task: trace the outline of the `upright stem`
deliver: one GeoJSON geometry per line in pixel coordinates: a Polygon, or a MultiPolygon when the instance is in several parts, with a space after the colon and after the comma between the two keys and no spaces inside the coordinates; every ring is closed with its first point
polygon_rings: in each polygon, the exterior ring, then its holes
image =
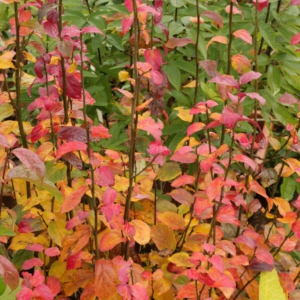
{"type": "MultiPolygon", "coordinates": [[[[129,221],[130,217],[131,196],[134,183],[135,159],[136,132],[137,130],[138,115],[136,111],[136,106],[138,105],[139,95],[139,80],[140,82],[139,74],[137,68],[137,64],[139,57],[138,51],[139,47],[139,25],[137,7],[136,0],[133,0],[134,20],[133,26],[135,35],[134,39],[133,60],[133,67],[134,65],[133,71],[135,80],[134,95],[131,107],[130,137],[129,162],[129,184],[128,193],[126,199],[124,214],[124,221],[129,221]]],[[[129,242],[126,242],[124,252],[123,254],[126,261],[129,257],[129,242]]]]}
{"type": "MultiPolygon", "coordinates": [[[[82,33],[80,36],[80,43],[81,47],[80,51],[81,67],[81,82],[83,102],[83,112],[84,122],[86,130],[87,140],[87,149],[89,161],[91,161],[91,153],[90,140],[89,125],[87,121],[86,112],[86,103],[85,88],[83,72],[83,46],[82,33]]],[[[93,234],[94,234],[96,258],[98,260],[100,257],[97,232],[98,224],[98,220],[97,207],[95,195],[95,188],[94,172],[93,167],[90,162],[89,169],[90,167],[91,179],[91,184],[92,204],[92,208],[94,212],[95,217],[94,222],[94,230],[93,234]]]]}
{"type": "MultiPolygon", "coordinates": [[[[68,104],[66,92],[67,88],[66,73],[64,61],[64,59],[61,55],[61,60],[62,78],[63,87],[62,90],[62,98],[64,109],[64,123],[67,124],[69,119],[68,118],[68,104]]],[[[62,41],[61,35],[62,27],[62,9],[63,7],[62,0],[59,0],[59,19],[58,24],[59,36],[62,41]]]]}
{"type": "Polygon", "coordinates": [[[195,79],[196,85],[195,83],[194,101],[194,105],[197,103],[198,89],[199,74],[198,57],[199,36],[200,32],[200,15],[199,4],[199,0],[196,0],[196,6],[197,24],[197,30],[195,46],[195,53],[196,71],[195,79]]]}
{"type": "Polygon", "coordinates": [[[232,35],[233,28],[232,30],[233,8],[233,3],[234,2],[230,1],[230,5],[229,20],[229,39],[227,51],[227,75],[231,74],[230,73],[231,65],[231,50],[233,34],[232,35]]]}

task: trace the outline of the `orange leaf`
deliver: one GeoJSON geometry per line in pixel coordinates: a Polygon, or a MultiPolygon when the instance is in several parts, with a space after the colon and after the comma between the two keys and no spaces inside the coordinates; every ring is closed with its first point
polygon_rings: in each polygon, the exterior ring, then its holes
{"type": "Polygon", "coordinates": [[[174,212],[168,211],[166,211],[158,216],[158,219],[163,223],[170,227],[171,229],[175,230],[184,229],[185,227],[185,222],[182,216],[181,216],[174,212]]]}
{"type": "Polygon", "coordinates": [[[227,37],[221,36],[216,36],[214,37],[210,40],[206,46],[206,48],[207,50],[209,46],[214,42],[218,42],[223,44],[227,44],[228,42],[227,37]]]}
{"type": "Polygon", "coordinates": [[[251,63],[249,59],[245,56],[240,54],[236,54],[231,57],[232,66],[239,74],[244,74],[250,71],[251,71],[251,63]]]}
{"type": "Polygon", "coordinates": [[[151,229],[151,238],[160,252],[162,250],[168,249],[174,251],[176,247],[176,241],[175,236],[173,230],[168,227],[167,225],[163,224],[155,224],[151,229]]]}
{"type": "Polygon", "coordinates": [[[150,240],[150,227],[144,222],[140,220],[132,220],[130,223],[134,226],[136,231],[134,236],[133,237],[135,241],[141,245],[146,245],[150,240]]]}
{"type": "Polygon", "coordinates": [[[234,36],[241,39],[247,43],[250,44],[252,44],[252,38],[250,34],[247,30],[243,29],[239,29],[241,30],[238,30],[234,32],[233,33],[234,36]]]}
{"type": "Polygon", "coordinates": [[[83,196],[89,189],[87,186],[79,186],[78,188],[73,191],[68,195],[66,197],[61,207],[60,212],[61,213],[65,213],[70,211],[76,207],[80,202],[83,196]]]}
{"type": "Polygon", "coordinates": [[[125,241],[125,238],[123,238],[120,231],[116,229],[113,230],[108,232],[104,234],[100,242],[100,250],[102,251],[106,251],[110,250],[120,243],[125,241]]]}

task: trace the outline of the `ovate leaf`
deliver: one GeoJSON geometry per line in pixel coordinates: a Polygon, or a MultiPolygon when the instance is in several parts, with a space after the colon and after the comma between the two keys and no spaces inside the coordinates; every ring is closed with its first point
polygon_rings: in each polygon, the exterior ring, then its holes
{"type": "Polygon", "coordinates": [[[5,103],[3,103],[0,107],[0,122],[6,118],[10,117],[14,112],[14,110],[11,104],[5,103]]]}
{"type": "Polygon", "coordinates": [[[1,255],[0,256],[0,274],[2,277],[5,283],[13,290],[17,288],[19,283],[19,274],[15,266],[5,257],[1,255]]]}
{"type": "Polygon", "coordinates": [[[182,172],[180,167],[179,164],[178,164],[174,162],[167,162],[169,163],[165,163],[162,168],[160,168],[158,173],[157,178],[158,179],[162,181],[168,181],[173,179],[179,176],[182,172]]]}
{"type": "Polygon", "coordinates": [[[285,300],[287,299],[280,284],[279,278],[276,269],[274,269],[270,272],[261,272],[260,278],[259,291],[259,300],[271,300],[269,299],[276,300],[285,300]]]}
{"type": "Polygon", "coordinates": [[[176,246],[176,241],[174,233],[174,231],[164,224],[157,224],[151,227],[151,238],[160,252],[161,251],[167,249],[173,251],[175,250],[176,246]]]}

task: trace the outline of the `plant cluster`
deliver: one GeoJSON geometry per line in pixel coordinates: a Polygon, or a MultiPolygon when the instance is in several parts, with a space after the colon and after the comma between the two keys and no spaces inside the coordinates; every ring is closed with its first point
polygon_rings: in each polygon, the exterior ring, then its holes
{"type": "Polygon", "coordinates": [[[134,0],[117,1],[97,0],[34,0],[30,1],[0,0],[0,208],[0,295],[16,289],[15,299],[147,300],[182,299],[241,299],[299,299],[300,259],[300,162],[299,158],[300,102],[300,1],[264,0],[243,1],[156,0],[152,1],[134,0]]]}

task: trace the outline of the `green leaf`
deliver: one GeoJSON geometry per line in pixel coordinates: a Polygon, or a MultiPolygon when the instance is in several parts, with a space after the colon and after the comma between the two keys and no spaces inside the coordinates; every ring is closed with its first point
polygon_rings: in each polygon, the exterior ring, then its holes
{"type": "Polygon", "coordinates": [[[17,252],[11,260],[13,264],[14,264],[18,271],[20,271],[22,266],[25,261],[30,259],[34,257],[34,253],[35,252],[23,249],[18,251],[17,252]]]}
{"type": "Polygon", "coordinates": [[[296,182],[295,178],[291,177],[285,177],[287,178],[283,178],[283,182],[280,187],[281,197],[289,201],[293,199],[294,194],[296,187],[296,182]]]}
{"type": "Polygon", "coordinates": [[[196,75],[196,67],[194,63],[180,59],[179,59],[171,62],[169,63],[171,64],[182,70],[187,72],[188,73],[192,75],[196,75]]]}
{"type": "Polygon", "coordinates": [[[13,300],[17,299],[17,294],[20,290],[21,292],[21,284],[23,280],[23,278],[20,278],[19,281],[19,285],[13,292],[8,286],[5,290],[4,293],[0,296],[0,300],[13,300]]]}
{"type": "Polygon", "coordinates": [[[118,49],[122,51],[124,51],[124,48],[122,44],[122,38],[120,36],[116,35],[107,35],[106,37],[108,42],[112,45],[118,49]]]}
{"type": "Polygon", "coordinates": [[[298,122],[296,118],[294,118],[284,106],[274,101],[272,102],[271,103],[272,109],[276,118],[277,118],[279,122],[286,126],[289,122],[290,123],[293,125],[297,124],[298,122]]]}
{"type": "Polygon", "coordinates": [[[276,270],[275,268],[270,272],[261,272],[260,278],[259,289],[259,300],[271,300],[269,299],[276,300],[285,300],[287,299],[280,284],[279,278],[276,270]]]}
{"type": "Polygon", "coordinates": [[[260,21],[259,24],[259,30],[262,36],[266,42],[272,49],[276,49],[275,37],[275,33],[271,26],[267,23],[263,22],[265,21],[260,21]]]}
{"type": "Polygon", "coordinates": [[[269,86],[274,95],[275,95],[280,91],[281,85],[281,75],[282,77],[280,70],[276,67],[272,65],[269,65],[267,74],[267,78],[269,86]]]}
{"type": "Polygon", "coordinates": [[[181,74],[178,68],[173,65],[168,64],[170,65],[165,65],[163,68],[167,74],[168,78],[170,82],[178,91],[180,90],[181,82],[181,74]]]}
{"type": "Polygon", "coordinates": [[[184,6],[184,1],[182,0],[170,0],[170,2],[174,7],[179,8],[183,6],[184,6]]]}
{"type": "Polygon", "coordinates": [[[14,236],[16,235],[15,232],[10,229],[5,227],[6,226],[2,225],[0,227],[0,236],[14,236]]]}
{"type": "Polygon", "coordinates": [[[46,175],[51,182],[55,183],[66,178],[67,167],[66,166],[63,162],[59,162],[55,163],[54,161],[50,161],[50,162],[45,163],[46,167],[46,175]]]}
{"type": "Polygon", "coordinates": [[[5,292],[6,286],[6,285],[3,280],[2,276],[0,276],[0,296],[5,292]]]}

